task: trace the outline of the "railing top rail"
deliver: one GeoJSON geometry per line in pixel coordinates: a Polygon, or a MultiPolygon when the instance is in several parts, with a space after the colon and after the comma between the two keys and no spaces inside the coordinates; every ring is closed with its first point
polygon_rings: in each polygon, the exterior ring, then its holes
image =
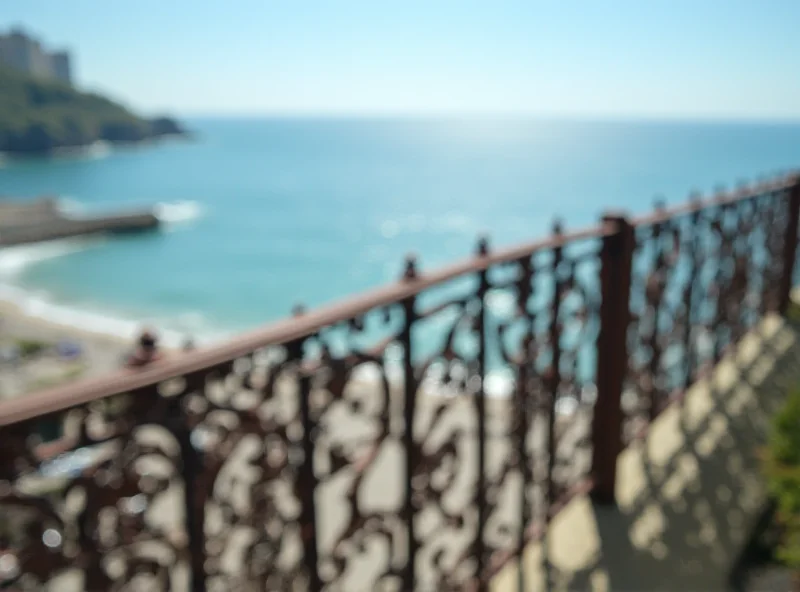
{"type": "Polygon", "coordinates": [[[699,212],[712,208],[732,204],[772,192],[786,190],[800,183],[800,176],[797,172],[788,175],[782,176],[739,188],[731,191],[719,191],[705,199],[693,199],[675,206],[656,209],[654,212],[632,218],[631,223],[635,226],[650,226],[664,223],[674,218],[699,212]]]}
{"type": "Polygon", "coordinates": [[[433,272],[402,280],[292,317],[288,317],[258,329],[243,334],[221,344],[157,361],[141,369],[121,369],[107,375],[51,388],[0,403],[0,426],[10,425],[114,395],[146,388],[178,376],[185,376],[228,363],[267,346],[285,344],[311,335],[323,327],[343,322],[372,310],[395,304],[431,288],[462,276],[482,271],[494,265],[511,262],[534,255],[538,252],[584,240],[603,238],[614,231],[614,224],[609,222],[577,231],[551,235],[547,238],[476,256],[433,272]]]}

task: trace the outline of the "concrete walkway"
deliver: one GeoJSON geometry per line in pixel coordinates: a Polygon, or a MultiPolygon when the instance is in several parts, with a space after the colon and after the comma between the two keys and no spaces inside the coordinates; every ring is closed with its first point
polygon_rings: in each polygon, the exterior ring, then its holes
{"type": "Polygon", "coordinates": [[[736,355],[722,361],[709,379],[692,386],[683,405],[670,407],[655,421],[645,441],[623,452],[618,462],[617,507],[595,507],[586,496],[575,498],[552,522],[546,542],[529,545],[524,554],[524,578],[521,582],[518,563],[510,564],[493,580],[492,592],[509,592],[523,590],[663,591],[706,592],[730,589],[729,576],[767,501],[757,455],[765,440],[770,418],[788,390],[800,384],[800,328],[771,315],[744,339],[736,355]]]}

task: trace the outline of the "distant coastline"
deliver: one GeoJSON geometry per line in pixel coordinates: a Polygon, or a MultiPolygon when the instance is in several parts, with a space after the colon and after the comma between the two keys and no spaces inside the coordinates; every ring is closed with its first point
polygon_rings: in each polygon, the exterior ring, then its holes
{"type": "Polygon", "coordinates": [[[154,136],[135,141],[112,141],[101,139],[84,144],[57,146],[49,150],[41,152],[31,151],[0,151],[0,169],[5,164],[10,164],[17,161],[22,162],[29,160],[48,159],[95,159],[104,157],[114,152],[130,149],[143,149],[160,145],[165,143],[180,142],[192,142],[196,137],[194,133],[184,131],[180,133],[154,136]]]}
{"type": "Polygon", "coordinates": [[[7,157],[44,156],[60,155],[72,151],[88,150],[99,145],[113,146],[136,145],[172,137],[190,137],[189,132],[174,118],[165,116],[146,118],[135,114],[124,106],[101,95],[79,91],[61,82],[34,77],[8,68],[0,67],[0,135],[0,153],[7,157]]]}

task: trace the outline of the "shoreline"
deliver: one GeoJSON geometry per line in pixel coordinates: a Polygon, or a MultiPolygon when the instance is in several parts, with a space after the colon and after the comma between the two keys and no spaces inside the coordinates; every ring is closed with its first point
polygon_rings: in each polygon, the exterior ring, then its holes
{"type": "MultiPolygon", "coordinates": [[[[24,306],[0,295],[0,354],[0,401],[33,394],[44,388],[111,374],[123,369],[125,360],[135,345],[135,334],[128,338],[118,334],[102,332],[54,320],[25,310],[24,306]],[[18,358],[14,361],[5,357],[10,348],[22,346],[23,342],[44,344],[49,348],[69,343],[79,346],[80,353],[76,358],[63,357],[58,353],[51,350],[42,354],[18,358]]],[[[181,353],[181,349],[173,344],[164,342],[163,332],[159,327],[141,323],[140,328],[151,328],[159,337],[159,349],[163,355],[170,357],[181,353]]]]}
{"type": "Polygon", "coordinates": [[[0,400],[7,400],[32,394],[44,388],[108,374],[120,368],[131,347],[131,342],[121,337],[97,333],[78,327],[65,325],[30,314],[17,304],[0,298],[0,341],[5,352],[2,362],[3,370],[0,379],[0,400]],[[77,346],[79,353],[71,357],[48,349],[66,343],[77,346]],[[45,345],[49,351],[25,356],[21,347],[24,343],[45,345]]]}
{"type": "Polygon", "coordinates": [[[6,334],[10,325],[14,334],[18,333],[22,336],[33,336],[38,334],[78,338],[99,343],[113,347],[130,347],[130,341],[120,336],[98,332],[62,323],[29,313],[18,304],[4,297],[0,297],[0,332],[6,334]]]}
{"type": "Polygon", "coordinates": [[[119,140],[115,141],[99,139],[87,144],[55,147],[48,151],[0,151],[0,163],[8,164],[16,162],[47,161],[51,160],[81,158],[97,156],[104,156],[116,151],[122,151],[149,148],[170,143],[189,143],[197,141],[197,136],[191,132],[184,132],[157,135],[144,138],[140,140],[119,140]]]}
{"type": "Polygon", "coordinates": [[[62,343],[77,344],[80,348],[80,355],[75,361],[63,360],[54,355],[18,360],[14,362],[4,361],[7,366],[3,373],[3,387],[0,399],[29,395],[47,385],[42,382],[50,380],[54,383],[65,383],[109,373],[119,368],[131,347],[130,341],[117,336],[98,333],[78,327],[66,325],[29,314],[17,304],[0,298],[0,339],[6,346],[25,341],[42,343],[52,346],[62,343]]]}

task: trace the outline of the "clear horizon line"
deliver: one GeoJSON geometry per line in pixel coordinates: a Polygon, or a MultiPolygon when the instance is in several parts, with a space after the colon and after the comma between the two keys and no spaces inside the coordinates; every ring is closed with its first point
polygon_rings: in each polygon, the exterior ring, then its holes
{"type": "Polygon", "coordinates": [[[259,111],[167,110],[179,117],[190,118],[249,119],[414,119],[422,120],[439,119],[498,119],[563,120],[595,122],[634,121],[714,122],[721,123],[767,123],[800,124],[800,114],[792,115],[753,114],[681,113],[624,113],[497,111],[480,110],[470,111],[402,111],[398,110],[376,111],[369,110],[355,111],[311,111],[271,110],[259,111]]]}

